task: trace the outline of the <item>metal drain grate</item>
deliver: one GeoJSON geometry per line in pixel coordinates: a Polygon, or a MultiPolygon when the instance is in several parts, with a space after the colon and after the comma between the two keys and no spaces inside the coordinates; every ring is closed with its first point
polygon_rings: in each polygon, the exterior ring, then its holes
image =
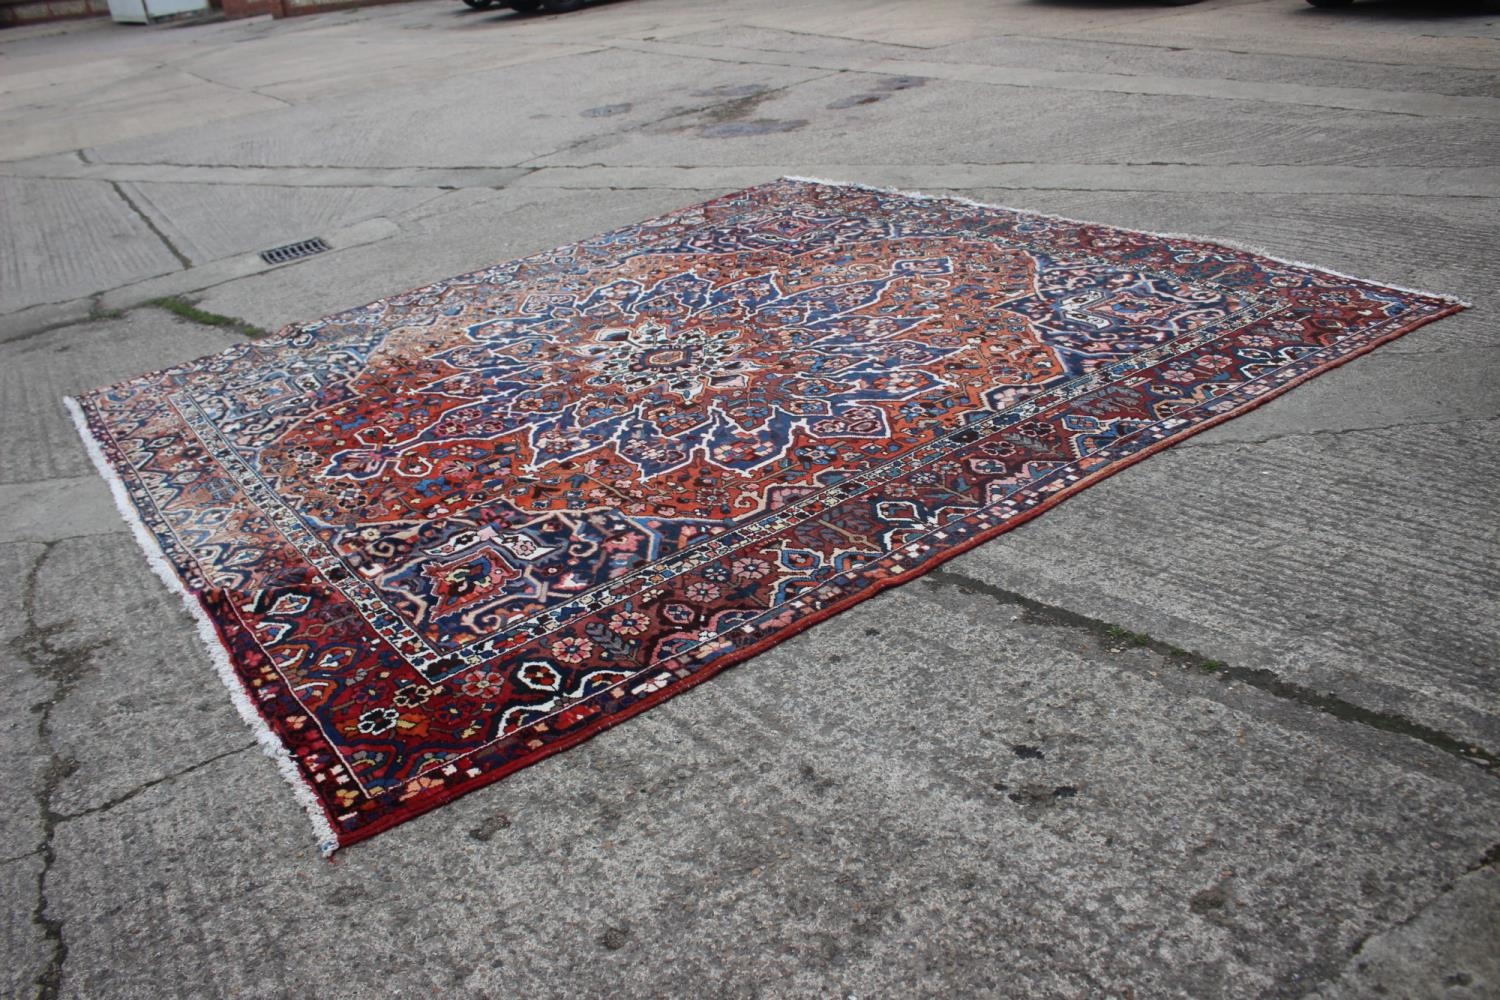
{"type": "Polygon", "coordinates": [[[268,264],[280,264],[316,254],[331,249],[322,238],[315,238],[295,243],[273,248],[259,252],[259,256],[268,264]]]}

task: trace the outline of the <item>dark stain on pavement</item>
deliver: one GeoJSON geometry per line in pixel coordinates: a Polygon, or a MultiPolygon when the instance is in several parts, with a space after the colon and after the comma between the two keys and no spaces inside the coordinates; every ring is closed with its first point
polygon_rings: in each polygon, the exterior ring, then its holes
{"type": "Polygon", "coordinates": [[[766,84],[746,84],[744,85],[724,85],[694,92],[693,96],[708,97],[741,98],[762,94],[770,89],[766,84]]]}
{"type": "Polygon", "coordinates": [[[852,108],[872,104],[886,99],[889,95],[881,93],[864,93],[838,99],[828,104],[827,108],[837,110],[852,108]]]}
{"type": "Polygon", "coordinates": [[[927,78],[915,76],[893,76],[884,78],[873,85],[876,89],[888,91],[895,91],[915,88],[925,85],[927,78]]]}
{"type": "Polygon", "coordinates": [[[629,111],[633,105],[629,103],[619,103],[594,107],[583,110],[580,115],[587,118],[599,118],[612,117],[629,111]]]}
{"type": "Polygon", "coordinates": [[[731,138],[781,133],[798,130],[809,123],[805,120],[784,120],[768,118],[752,118],[759,105],[774,93],[764,85],[754,84],[735,87],[725,87],[699,92],[697,96],[727,97],[731,99],[704,109],[700,114],[701,124],[689,127],[705,138],[731,138]]]}
{"type": "Polygon", "coordinates": [[[729,138],[773,134],[794,131],[808,125],[807,120],[754,119],[756,120],[724,122],[701,126],[698,130],[700,135],[709,138],[729,138]]]}
{"type": "Polygon", "coordinates": [[[1076,797],[1078,790],[1075,786],[1052,786],[1034,783],[1027,783],[1017,790],[1009,793],[1006,797],[1011,801],[1020,805],[1030,807],[1044,807],[1054,805],[1060,801],[1076,797]]]}
{"type": "Polygon", "coordinates": [[[327,898],[329,904],[336,907],[345,907],[357,904],[368,898],[368,891],[361,886],[352,884],[337,887],[330,892],[327,898]]]}
{"type": "Polygon", "coordinates": [[[511,820],[505,813],[497,812],[486,819],[469,831],[469,836],[474,840],[486,843],[490,841],[500,832],[511,826],[511,820]]]}
{"type": "Polygon", "coordinates": [[[1216,884],[1198,892],[1189,900],[1189,910],[1196,914],[1203,915],[1223,910],[1229,904],[1229,893],[1222,884],[1216,884]]]}

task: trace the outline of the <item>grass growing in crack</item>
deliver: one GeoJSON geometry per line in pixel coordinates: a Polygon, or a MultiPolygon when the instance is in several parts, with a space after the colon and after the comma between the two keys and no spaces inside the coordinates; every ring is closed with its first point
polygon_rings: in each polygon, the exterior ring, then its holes
{"type": "Polygon", "coordinates": [[[198,308],[192,301],[174,296],[150,300],[144,304],[166,310],[192,322],[208,326],[231,330],[243,336],[254,338],[267,336],[268,331],[235,317],[226,316],[198,308]]]}
{"type": "Polygon", "coordinates": [[[1146,647],[1164,645],[1150,636],[1133,632],[1116,625],[1109,625],[1104,630],[1105,634],[1110,638],[1121,644],[1136,647],[1146,647]]]}

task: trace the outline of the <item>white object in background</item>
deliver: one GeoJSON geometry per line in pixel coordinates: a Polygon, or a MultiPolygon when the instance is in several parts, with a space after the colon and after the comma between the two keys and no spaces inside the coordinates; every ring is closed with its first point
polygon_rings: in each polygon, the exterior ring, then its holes
{"type": "Polygon", "coordinates": [[[208,9],[208,0],[108,0],[109,10],[113,21],[128,23],[148,23],[155,19],[171,15],[208,9]]]}

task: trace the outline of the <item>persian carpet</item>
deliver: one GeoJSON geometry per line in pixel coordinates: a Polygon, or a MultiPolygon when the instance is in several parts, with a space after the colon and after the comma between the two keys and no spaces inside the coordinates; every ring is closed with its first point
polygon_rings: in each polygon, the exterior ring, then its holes
{"type": "Polygon", "coordinates": [[[160,574],[184,594],[237,704],[309,809],[325,852],[362,839],[574,744],[845,608],[1020,523],[1128,464],[1254,406],[1320,372],[1462,306],[1456,300],[1371,283],[1193,238],[1153,235],[945,199],[787,178],[558,249],[426,286],[69,401],[92,454],[160,574]]]}

